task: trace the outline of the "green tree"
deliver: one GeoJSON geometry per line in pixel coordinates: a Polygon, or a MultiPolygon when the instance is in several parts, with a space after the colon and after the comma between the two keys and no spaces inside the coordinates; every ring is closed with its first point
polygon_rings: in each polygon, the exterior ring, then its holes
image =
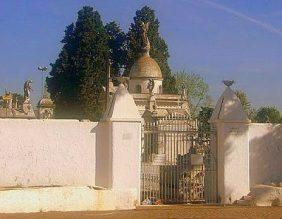
{"type": "Polygon", "coordinates": [[[200,133],[204,133],[205,131],[209,131],[211,130],[209,121],[211,117],[214,110],[214,108],[208,107],[201,107],[200,111],[199,112],[198,118],[199,124],[199,129],[200,133]]]}
{"type": "Polygon", "coordinates": [[[105,28],[108,35],[108,45],[110,50],[110,54],[109,54],[111,62],[111,72],[112,76],[120,76],[121,72],[126,65],[127,61],[127,47],[126,34],[124,33],[116,22],[111,22],[107,24],[106,24],[105,28]]]}
{"type": "Polygon", "coordinates": [[[251,103],[249,101],[247,96],[245,92],[240,90],[236,90],[235,93],[236,95],[239,99],[246,113],[250,110],[251,106],[251,103]]]}
{"type": "Polygon", "coordinates": [[[163,85],[164,91],[167,93],[176,93],[177,91],[175,86],[176,82],[172,74],[168,64],[168,60],[169,56],[168,47],[166,43],[159,33],[159,27],[160,23],[158,19],[156,18],[154,10],[147,6],[145,6],[141,9],[136,11],[136,16],[133,18],[135,23],[131,23],[127,36],[128,40],[128,58],[127,69],[125,73],[128,75],[130,68],[133,64],[136,59],[139,58],[142,46],[142,40],[140,26],[141,22],[145,23],[149,22],[149,27],[148,36],[150,43],[151,48],[150,52],[150,56],[156,60],[159,65],[162,72],[164,78],[163,85]]]}
{"type": "Polygon", "coordinates": [[[211,99],[209,95],[208,94],[209,90],[209,86],[208,85],[201,76],[190,72],[181,71],[175,73],[174,76],[176,79],[176,86],[178,93],[182,93],[184,88],[186,91],[187,99],[188,99],[192,116],[194,116],[198,113],[201,108],[201,107],[205,107],[210,105],[211,101],[211,99]]]}
{"type": "Polygon", "coordinates": [[[277,109],[276,107],[262,107],[258,109],[255,119],[256,119],[256,122],[261,123],[281,123],[282,121],[282,119],[280,113],[277,109]]]}
{"type": "Polygon", "coordinates": [[[249,99],[244,91],[240,90],[236,90],[235,93],[238,98],[240,101],[242,105],[244,110],[246,113],[249,119],[254,122],[255,121],[256,111],[252,106],[250,101],[249,100],[249,99]]]}
{"type": "Polygon", "coordinates": [[[85,118],[95,120],[99,118],[103,109],[103,88],[106,84],[108,61],[109,56],[108,37],[98,12],[94,11],[92,7],[84,6],[78,13],[77,23],[67,26],[63,40],[62,39],[63,46],[58,58],[55,63],[51,64],[52,68],[50,76],[47,80],[48,90],[56,106],[56,117],[63,118],[76,118],[80,119],[85,118]]]}

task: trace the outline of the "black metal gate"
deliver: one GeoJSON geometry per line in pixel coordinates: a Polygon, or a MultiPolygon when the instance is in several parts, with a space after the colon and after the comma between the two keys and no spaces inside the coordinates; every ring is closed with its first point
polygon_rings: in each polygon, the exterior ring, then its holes
{"type": "Polygon", "coordinates": [[[143,125],[142,164],[141,162],[141,200],[142,204],[175,203],[216,203],[217,199],[216,147],[211,147],[211,141],[215,142],[215,132],[205,128],[196,120],[192,120],[188,115],[174,114],[154,122],[148,122],[143,125]]]}

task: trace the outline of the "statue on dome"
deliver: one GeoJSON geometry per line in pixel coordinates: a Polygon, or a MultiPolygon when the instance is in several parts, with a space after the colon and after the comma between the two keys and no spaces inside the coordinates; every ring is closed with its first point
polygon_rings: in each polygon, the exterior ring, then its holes
{"type": "Polygon", "coordinates": [[[142,51],[147,54],[149,55],[150,47],[150,43],[148,37],[149,24],[150,24],[149,22],[143,23],[145,22],[141,22],[140,25],[142,36],[142,51]]]}

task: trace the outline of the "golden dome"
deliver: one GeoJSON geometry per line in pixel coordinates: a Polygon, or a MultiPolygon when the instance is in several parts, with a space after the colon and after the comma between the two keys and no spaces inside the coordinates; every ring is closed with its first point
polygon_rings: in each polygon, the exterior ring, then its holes
{"type": "Polygon", "coordinates": [[[135,78],[149,78],[162,79],[162,74],[159,66],[155,60],[151,58],[148,54],[144,54],[135,62],[131,68],[130,73],[130,79],[135,78]]]}

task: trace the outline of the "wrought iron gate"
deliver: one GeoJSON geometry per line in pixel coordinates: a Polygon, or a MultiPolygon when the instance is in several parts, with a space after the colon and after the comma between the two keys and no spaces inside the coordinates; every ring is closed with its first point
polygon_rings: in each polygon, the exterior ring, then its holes
{"type": "Polygon", "coordinates": [[[141,162],[141,202],[144,204],[153,204],[157,202],[166,203],[217,203],[216,160],[216,147],[211,147],[211,139],[215,140],[215,132],[205,128],[196,120],[191,120],[188,115],[174,114],[155,122],[148,122],[143,125],[142,164],[141,162]]]}

